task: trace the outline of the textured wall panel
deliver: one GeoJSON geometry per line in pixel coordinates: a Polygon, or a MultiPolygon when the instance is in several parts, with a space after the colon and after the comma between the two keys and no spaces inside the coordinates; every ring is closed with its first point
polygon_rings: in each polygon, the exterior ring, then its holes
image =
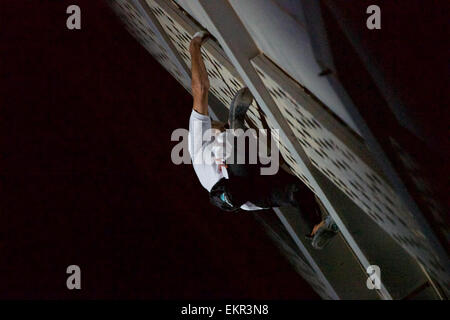
{"type": "Polygon", "coordinates": [[[258,56],[252,62],[264,83],[313,165],[329,179],[369,216],[421,262],[426,266],[432,275],[443,283],[448,283],[448,276],[441,262],[437,259],[431,246],[420,230],[417,222],[385,179],[370,159],[370,155],[360,140],[353,136],[349,129],[332,116],[328,111],[302,88],[291,79],[285,75],[271,62],[262,56],[258,56]]]}
{"type": "Polygon", "coordinates": [[[287,257],[288,261],[292,264],[295,269],[311,286],[323,299],[329,300],[333,299],[329,292],[326,284],[319,278],[314,270],[305,259],[290,246],[288,245],[289,241],[288,239],[283,239],[282,235],[275,231],[273,226],[270,225],[260,218],[258,219],[263,225],[270,238],[273,240],[281,252],[287,257]]]}
{"type": "MultiPolygon", "coordinates": [[[[163,28],[171,41],[188,68],[191,69],[191,64],[189,50],[189,44],[194,33],[202,29],[188,18],[171,11],[167,7],[163,8],[153,1],[149,0],[147,3],[163,28]]],[[[210,52],[213,50],[212,45],[209,40],[208,45],[204,45],[202,53],[209,78],[211,91],[225,106],[229,106],[233,97],[233,93],[224,79],[227,75],[222,65],[225,62],[220,57],[216,57],[210,52]]]]}
{"type": "Polygon", "coordinates": [[[116,13],[125,25],[127,29],[150,54],[182,85],[187,89],[190,87],[190,79],[184,76],[181,70],[181,66],[177,64],[164,43],[156,34],[153,28],[140,13],[132,3],[131,1],[123,0],[111,0],[110,2],[111,6],[116,13]]]}
{"type": "MultiPolygon", "coordinates": [[[[229,61],[222,49],[215,41],[210,40],[202,46],[202,52],[208,73],[211,86],[210,91],[228,108],[233,98],[237,91],[245,86],[245,85],[235,69],[229,61]]],[[[153,0],[145,0],[166,32],[186,64],[190,68],[191,64],[189,52],[189,44],[194,34],[203,28],[199,26],[187,16],[179,12],[172,6],[167,3],[159,3],[153,0]]],[[[276,129],[254,101],[247,114],[247,119],[255,128],[276,129]]],[[[275,140],[279,145],[281,155],[295,175],[298,177],[314,191],[312,187],[297,165],[290,152],[279,139],[275,136],[275,140]]]]}
{"type": "MultiPolygon", "coordinates": [[[[210,84],[210,91],[228,108],[233,98],[237,91],[245,86],[232,65],[228,60],[219,45],[214,40],[208,40],[202,47],[202,53],[209,78],[210,84]]],[[[187,16],[180,12],[177,12],[175,8],[168,3],[160,5],[157,1],[147,0],[147,3],[172,42],[188,68],[190,69],[191,65],[189,50],[189,44],[194,34],[202,28],[193,21],[187,16]]],[[[262,128],[261,113],[255,102],[248,112],[248,119],[258,128],[262,128]]]]}

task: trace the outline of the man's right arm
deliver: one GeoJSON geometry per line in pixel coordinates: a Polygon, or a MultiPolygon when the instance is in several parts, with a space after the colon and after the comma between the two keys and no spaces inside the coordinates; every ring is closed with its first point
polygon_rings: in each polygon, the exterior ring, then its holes
{"type": "Polygon", "coordinates": [[[191,75],[192,81],[191,85],[193,97],[193,109],[199,113],[203,115],[208,115],[208,92],[210,86],[206,68],[204,64],[203,59],[201,53],[201,46],[206,37],[204,36],[197,36],[192,39],[189,49],[191,56],[191,75]]]}

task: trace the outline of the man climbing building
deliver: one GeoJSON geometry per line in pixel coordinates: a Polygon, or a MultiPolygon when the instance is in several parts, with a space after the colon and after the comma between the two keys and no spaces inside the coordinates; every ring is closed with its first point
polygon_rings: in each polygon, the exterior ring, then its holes
{"type": "MultiPolygon", "coordinates": [[[[208,101],[209,81],[207,71],[201,53],[201,46],[207,39],[209,35],[203,31],[195,34],[190,44],[192,82],[193,106],[189,124],[189,151],[195,171],[203,187],[208,191],[211,203],[224,210],[232,212],[240,210],[258,210],[288,206],[300,208],[300,203],[299,199],[302,193],[312,193],[298,179],[281,170],[274,175],[260,175],[261,164],[252,164],[247,161],[248,154],[236,150],[237,142],[235,134],[239,129],[246,130],[245,115],[253,100],[253,96],[248,88],[244,88],[238,91],[230,105],[228,124],[212,123],[208,113],[208,101]],[[231,141],[231,157],[225,157],[220,142],[231,141]],[[214,126],[215,130],[210,136],[208,134],[214,126]],[[231,130],[225,130],[227,124],[231,130]]],[[[314,226],[311,233],[312,246],[317,249],[323,248],[337,233],[337,227],[328,214],[322,221],[314,226]]],[[[310,217],[311,228],[315,220],[310,217]]]]}

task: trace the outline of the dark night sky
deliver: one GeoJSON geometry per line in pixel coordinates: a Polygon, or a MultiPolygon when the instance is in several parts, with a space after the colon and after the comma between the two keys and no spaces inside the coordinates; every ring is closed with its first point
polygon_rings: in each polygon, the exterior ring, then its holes
{"type": "Polygon", "coordinates": [[[1,37],[0,48],[2,155],[2,212],[0,216],[0,298],[267,298],[318,299],[317,295],[293,270],[251,215],[226,215],[211,206],[191,167],[172,165],[170,158],[172,143],[169,136],[175,128],[186,127],[191,109],[190,96],[123,28],[103,1],[31,1],[3,0],[0,7],[1,37]],[[66,266],[77,263],[82,269],[82,291],[76,292],[65,289],[66,266]],[[82,31],[69,31],[66,27],[66,6],[79,3],[82,11],[82,31]]]}

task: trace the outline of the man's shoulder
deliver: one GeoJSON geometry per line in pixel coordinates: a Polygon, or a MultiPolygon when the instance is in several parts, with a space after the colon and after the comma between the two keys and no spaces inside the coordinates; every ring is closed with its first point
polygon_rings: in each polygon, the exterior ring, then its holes
{"type": "Polygon", "coordinates": [[[204,122],[206,121],[210,121],[210,117],[207,115],[201,114],[194,109],[193,108],[190,117],[191,120],[198,120],[204,122]]]}

